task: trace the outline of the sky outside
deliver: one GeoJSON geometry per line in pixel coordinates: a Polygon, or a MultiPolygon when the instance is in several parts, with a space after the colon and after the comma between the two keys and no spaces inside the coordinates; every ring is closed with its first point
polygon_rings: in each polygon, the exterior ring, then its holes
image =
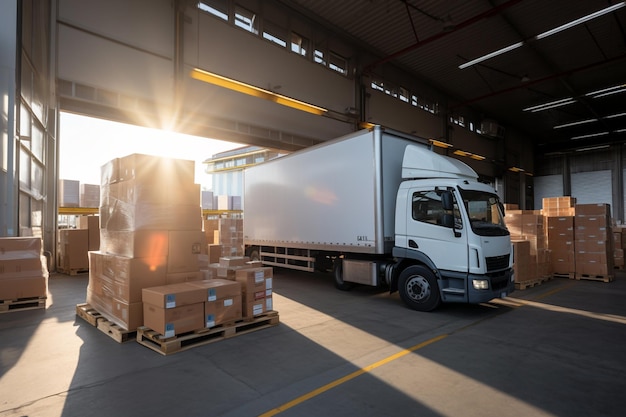
{"type": "Polygon", "coordinates": [[[100,169],[103,164],[115,158],[137,153],[181,159],[196,161],[196,182],[202,185],[204,189],[211,189],[210,176],[204,173],[203,161],[218,153],[243,146],[239,144],[129,125],[67,113],[61,113],[60,124],[60,179],[77,180],[84,184],[100,184],[100,169]]]}

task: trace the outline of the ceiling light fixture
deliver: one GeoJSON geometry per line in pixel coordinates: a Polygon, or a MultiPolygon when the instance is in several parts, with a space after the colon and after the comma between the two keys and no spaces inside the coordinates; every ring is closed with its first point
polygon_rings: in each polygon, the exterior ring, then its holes
{"type": "Polygon", "coordinates": [[[195,79],[242,93],[252,96],[265,99],[289,107],[299,110],[318,115],[324,115],[328,110],[320,107],[295,99],[279,94],[248,84],[196,68],[190,71],[190,77],[195,79]]]}
{"type": "Polygon", "coordinates": [[[583,148],[575,149],[576,152],[580,152],[594,150],[605,149],[610,147],[610,145],[602,145],[598,146],[586,147],[583,148]]]}
{"type": "Polygon", "coordinates": [[[626,133],[626,128],[622,129],[619,129],[614,131],[614,133],[626,133]]]}
{"type": "Polygon", "coordinates": [[[598,119],[588,119],[586,120],[585,120],[574,122],[564,124],[555,126],[554,125],[553,129],[558,129],[575,126],[584,124],[591,123],[598,121],[598,119]]]}
{"type": "Polygon", "coordinates": [[[602,136],[608,135],[609,133],[608,131],[604,131],[602,132],[598,132],[596,133],[583,135],[571,137],[571,140],[575,140],[588,138],[602,136]]]}
{"type": "Polygon", "coordinates": [[[603,117],[605,119],[611,119],[626,116],[626,112],[622,113],[619,113],[603,117]]]}
{"type": "Polygon", "coordinates": [[[626,88],[622,88],[620,89],[613,89],[613,90],[592,96],[592,98],[598,98],[620,93],[626,92],[626,88]]]}
{"type": "Polygon", "coordinates": [[[463,151],[459,149],[452,152],[456,155],[466,157],[471,155],[471,153],[469,152],[463,151]]]}
{"type": "Polygon", "coordinates": [[[546,103],[539,105],[528,107],[523,109],[523,111],[527,111],[534,112],[541,111],[553,108],[571,104],[575,103],[576,101],[574,98],[570,97],[546,103]]]}
{"type": "Polygon", "coordinates": [[[535,39],[538,40],[542,39],[562,31],[583,23],[593,19],[612,12],[626,5],[626,2],[621,2],[606,8],[590,14],[555,28],[542,33],[536,36],[535,39]]]}
{"type": "MultiPolygon", "coordinates": [[[[612,12],[626,6],[626,2],[623,1],[608,7],[562,25],[535,36],[529,39],[531,41],[543,39],[567,29],[612,12]]],[[[502,54],[521,47],[527,41],[521,41],[485,55],[458,66],[459,69],[464,69],[481,62],[502,54]]]]}

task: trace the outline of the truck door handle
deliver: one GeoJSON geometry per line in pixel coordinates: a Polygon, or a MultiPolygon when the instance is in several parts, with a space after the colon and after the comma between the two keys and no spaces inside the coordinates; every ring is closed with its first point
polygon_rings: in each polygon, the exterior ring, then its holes
{"type": "Polygon", "coordinates": [[[409,243],[408,247],[418,249],[419,247],[418,245],[414,240],[410,239],[408,243],[409,243]]]}

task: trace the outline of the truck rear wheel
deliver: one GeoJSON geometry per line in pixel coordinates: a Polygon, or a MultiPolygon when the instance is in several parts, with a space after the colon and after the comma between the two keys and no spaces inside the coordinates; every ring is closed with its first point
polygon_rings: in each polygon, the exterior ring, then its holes
{"type": "Polygon", "coordinates": [[[354,284],[349,282],[344,282],[343,277],[343,259],[339,258],[335,258],[333,265],[333,274],[336,288],[345,291],[349,290],[353,288],[354,284]]]}
{"type": "Polygon", "coordinates": [[[421,265],[414,265],[408,267],[402,271],[398,279],[398,289],[401,299],[409,308],[419,311],[431,311],[438,307],[441,301],[439,290],[436,278],[432,272],[427,268],[421,265]]]}

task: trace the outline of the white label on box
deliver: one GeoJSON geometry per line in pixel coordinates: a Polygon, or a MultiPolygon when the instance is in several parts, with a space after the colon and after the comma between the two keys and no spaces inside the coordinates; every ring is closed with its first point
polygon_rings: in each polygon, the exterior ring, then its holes
{"type": "Polygon", "coordinates": [[[263,313],[264,309],[263,307],[264,307],[262,303],[258,304],[254,304],[253,307],[253,315],[258,315],[263,313]]]}
{"type": "Polygon", "coordinates": [[[272,298],[266,298],[266,311],[270,311],[273,310],[273,303],[272,298]]]}
{"type": "Polygon", "coordinates": [[[206,316],[206,328],[210,328],[215,326],[215,316],[212,314],[210,314],[206,316]]]}
{"type": "Polygon", "coordinates": [[[255,283],[257,284],[263,282],[264,278],[265,280],[264,271],[262,270],[258,271],[255,271],[255,283]]]}
{"type": "Polygon", "coordinates": [[[208,288],[208,301],[216,301],[217,299],[216,295],[216,291],[214,288],[210,288],[209,290],[208,288]]]}
{"type": "Polygon", "coordinates": [[[174,325],[173,323],[167,323],[165,326],[165,332],[164,337],[167,338],[175,336],[175,332],[174,325]]]}
{"type": "Polygon", "coordinates": [[[271,289],[272,287],[272,279],[271,277],[266,279],[266,289],[271,289]]]}
{"type": "Polygon", "coordinates": [[[176,307],[176,299],[175,294],[167,294],[166,297],[166,303],[165,308],[172,308],[176,307]]]}
{"type": "Polygon", "coordinates": [[[266,289],[265,293],[265,297],[271,297],[272,295],[272,289],[266,289]]]}
{"type": "Polygon", "coordinates": [[[225,299],[224,302],[224,307],[228,307],[233,305],[234,301],[232,298],[230,299],[225,299]]]}

